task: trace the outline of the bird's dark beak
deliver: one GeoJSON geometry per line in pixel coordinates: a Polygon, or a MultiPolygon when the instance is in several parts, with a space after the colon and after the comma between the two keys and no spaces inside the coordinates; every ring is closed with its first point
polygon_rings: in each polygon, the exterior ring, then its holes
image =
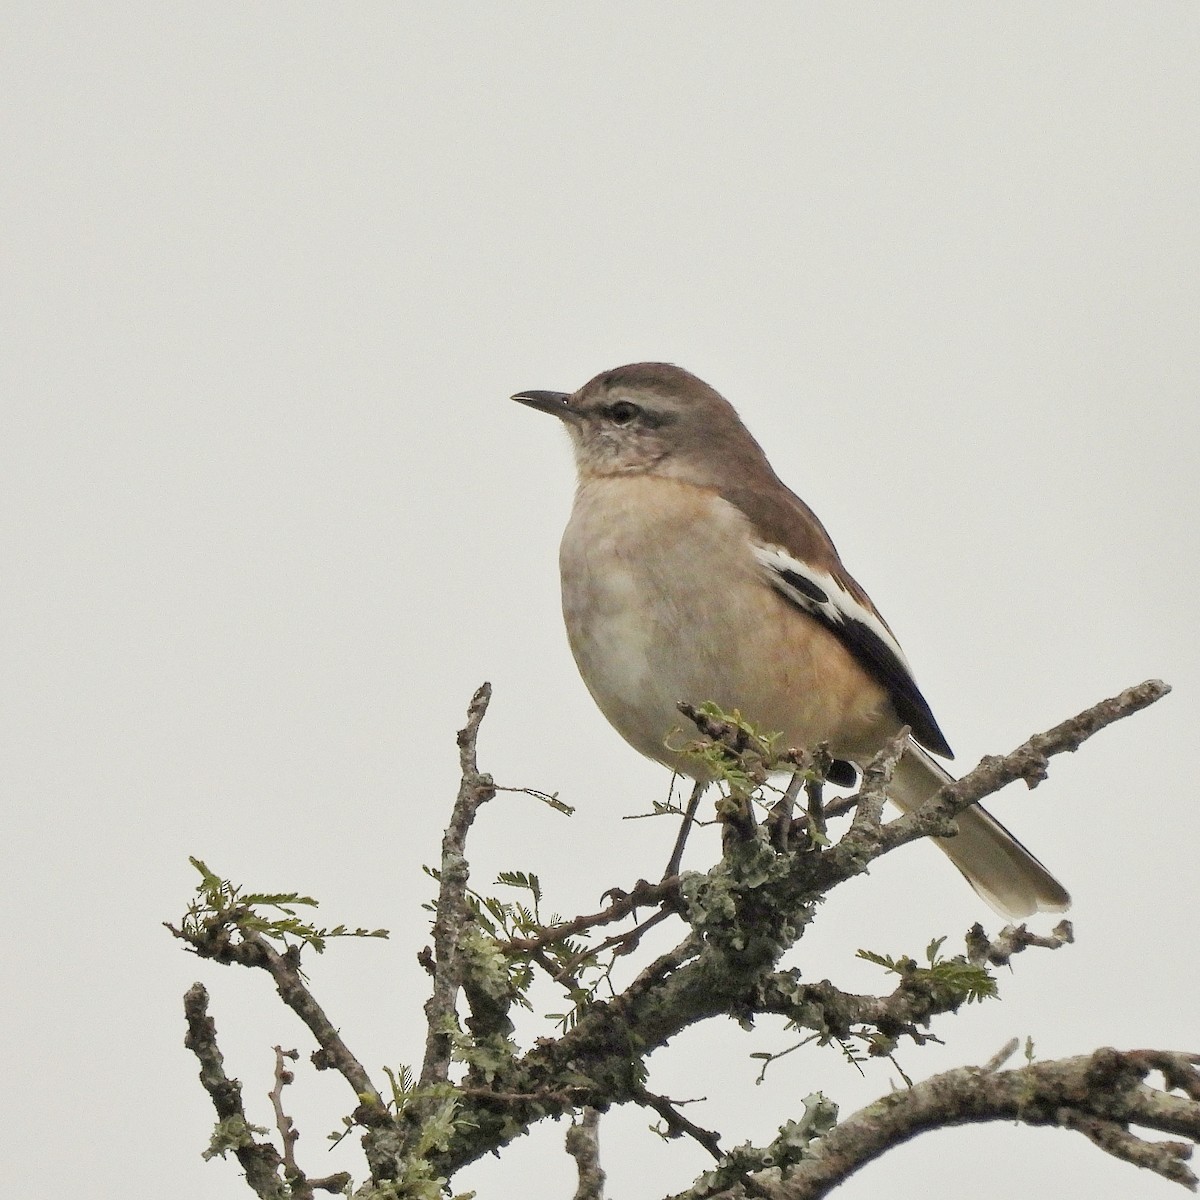
{"type": "Polygon", "coordinates": [[[571,394],[552,391],[531,390],[514,394],[511,399],[526,405],[539,411],[546,412],[568,421],[576,419],[576,414],[567,404],[571,394]]]}

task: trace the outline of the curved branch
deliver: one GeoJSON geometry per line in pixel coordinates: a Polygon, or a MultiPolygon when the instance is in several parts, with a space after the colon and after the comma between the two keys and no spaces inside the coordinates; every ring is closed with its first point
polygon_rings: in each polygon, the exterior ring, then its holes
{"type": "MultiPolygon", "coordinates": [[[[905,1141],[930,1130],[1000,1120],[1077,1130],[1106,1152],[1194,1190],[1198,1180],[1185,1163],[1200,1137],[1200,1055],[1156,1050],[1120,1051],[1105,1047],[1090,1054],[1003,1071],[967,1066],[942,1073],[903,1091],[895,1091],[842,1121],[815,1143],[810,1155],[790,1168],[783,1179],[775,1171],[755,1177],[776,1200],[818,1200],[860,1168],[905,1141]],[[1132,1125],[1189,1141],[1151,1141],[1130,1131],[1132,1125]],[[1164,1088],[1146,1085],[1145,1078],[1156,1070],[1164,1076],[1164,1088]]],[[[707,1193],[692,1188],[674,1200],[696,1200],[707,1193]]],[[[732,1200],[736,1192],[725,1192],[720,1196],[732,1200]]]]}

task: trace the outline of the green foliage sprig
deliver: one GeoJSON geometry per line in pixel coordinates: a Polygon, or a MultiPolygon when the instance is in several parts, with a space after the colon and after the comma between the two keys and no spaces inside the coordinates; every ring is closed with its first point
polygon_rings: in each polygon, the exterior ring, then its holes
{"type": "Polygon", "coordinates": [[[926,949],[927,966],[922,966],[909,956],[893,957],[879,953],[860,949],[855,957],[882,967],[886,970],[899,976],[907,983],[927,986],[940,1003],[947,1003],[955,1000],[973,1003],[996,997],[998,993],[997,981],[985,967],[969,962],[965,956],[941,957],[940,950],[947,938],[943,936],[930,942],[926,949]]]}
{"type": "Polygon", "coordinates": [[[318,954],[323,953],[329,940],[342,937],[363,938],[388,938],[390,933],[385,929],[351,928],[342,924],[331,927],[319,927],[301,918],[296,909],[306,907],[317,908],[319,901],[296,892],[252,892],[218,876],[196,857],[189,857],[189,861],[201,876],[194,899],[185,912],[178,931],[185,940],[193,943],[209,939],[220,927],[232,927],[243,933],[252,933],[277,942],[286,949],[308,945],[318,954]],[[261,909],[274,909],[275,915],[264,914],[261,909]]]}

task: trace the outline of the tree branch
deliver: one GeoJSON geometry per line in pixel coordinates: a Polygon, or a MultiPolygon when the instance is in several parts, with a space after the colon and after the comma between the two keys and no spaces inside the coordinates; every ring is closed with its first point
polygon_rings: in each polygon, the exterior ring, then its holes
{"type": "Polygon", "coordinates": [[[567,1152],[576,1162],[578,1174],[578,1184],[573,1200],[604,1200],[604,1184],[607,1177],[601,1167],[599,1153],[599,1126],[600,1112],[592,1108],[585,1108],[578,1122],[573,1122],[566,1132],[565,1145],[567,1152]]]}
{"type": "Polygon", "coordinates": [[[652,1093],[644,1088],[639,1088],[633,1097],[636,1102],[655,1111],[666,1124],[665,1137],[673,1139],[683,1136],[689,1136],[700,1145],[718,1162],[725,1156],[720,1145],[719,1135],[692,1122],[679,1111],[676,1102],[667,1097],[652,1093]]]}
{"type": "MultiPolygon", "coordinates": [[[[845,992],[826,980],[810,983],[801,982],[800,973],[794,969],[772,972],[760,982],[753,1003],[755,1011],[782,1014],[797,1028],[812,1030],[823,1041],[844,1041],[868,1029],[882,1036],[872,1040],[868,1051],[875,1056],[890,1054],[901,1036],[922,1044],[931,1036],[923,1032],[935,1016],[957,1011],[969,996],[961,987],[938,986],[935,971],[920,968],[914,961],[891,993],[883,996],[845,992]]],[[[1071,941],[1069,922],[1063,921],[1050,936],[1035,935],[1023,926],[1006,928],[994,943],[977,923],[966,935],[967,962],[978,966],[1007,964],[1013,955],[1030,946],[1057,949],[1071,941]]]]}
{"type": "MultiPolygon", "coordinates": [[[[747,1024],[760,1012],[780,1013],[823,1039],[864,1038],[872,1053],[888,1054],[902,1035],[923,1042],[930,1019],[990,990],[984,965],[1005,963],[1029,946],[1059,947],[1072,939],[1065,921],[1049,937],[1007,927],[993,941],[977,926],[968,934],[967,957],[942,958],[934,942],[927,965],[874,953],[871,959],[900,978],[888,996],[855,995],[777,968],[782,955],[801,938],[825,894],[889,850],[921,836],[942,835],[957,812],[1019,777],[1034,785],[1045,777],[1048,759],[1167,694],[1167,685],[1151,680],[1082,712],[1002,758],[990,758],[914,812],[884,825],[881,803],[904,739],[886,745],[864,772],[853,823],[837,844],[819,835],[828,811],[810,789],[807,837],[796,840],[751,819],[737,822],[772,770],[810,771],[815,760],[799,751],[776,755],[769,742],[735,721],[708,721],[735,745],[697,750],[719,756],[746,742],[746,759],[720,758],[738,803],[721,861],[706,873],[692,872],[620,895],[601,911],[503,942],[473,918],[465,842],[479,807],[496,793],[491,777],[477,769],[476,740],[492,692],[486,683],[475,693],[458,739],[462,780],[442,848],[433,943],[419,958],[433,978],[421,1079],[399,1115],[393,1115],[304,983],[292,935],[319,948],[325,932],[297,924],[286,903],[311,903],[305,897],[246,896],[204,869],[203,898],[174,933],[207,958],[265,968],[321,1046],[312,1061],[339,1070],[355,1090],[367,1159],[375,1182],[396,1181],[415,1168],[423,1179],[449,1178],[460,1167],[506,1145],[537,1120],[644,1099],[644,1060],[682,1030],[714,1016],[729,1016],[747,1024]],[[581,1002],[566,1033],[517,1054],[506,1012],[527,984],[514,955],[542,961],[557,943],[630,914],[645,903],[678,913],[691,928],[682,942],[643,969],[622,993],[606,1001],[581,1002]],[[448,1085],[453,1047],[470,1067],[462,1085],[448,1085]],[[287,919],[264,923],[254,904],[282,907],[287,919]],[[459,1027],[457,1002],[463,991],[472,1011],[465,1030],[459,1027]]],[[[1007,1118],[1077,1129],[1110,1152],[1187,1182],[1186,1146],[1147,1142],[1128,1132],[1129,1123],[1194,1138],[1200,1107],[1200,1081],[1192,1058],[1159,1051],[1101,1051],[1085,1058],[999,1072],[1000,1062],[944,1075],[880,1101],[832,1129],[834,1107],[821,1096],[808,1098],[803,1120],[789,1123],[765,1150],[735,1146],[688,1200],[735,1186],[789,1199],[819,1195],[890,1145],[940,1125],[1007,1118]],[[784,1184],[761,1168],[796,1162],[784,1184]],[[1151,1070],[1164,1074],[1165,1092],[1141,1082],[1151,1070]]],[[[234,1148],[260,1198],[277,1200],[285,1160],[272,1145],[256,1143],[241,1109],[239,1084],[224,1075],[202,987],[188,993],[189,1044],[221,1118],[214,1153],[234,1148]]],[[[598,1187],[586,1117],[570,1151],[581,1165],[581,1196],[596,1200],[598,1187]]],[[[668,1129],[716,1139],[655,1097],[670,1109],[668,1129]]],[[[642,926],[604,943],[637,938],[642,926]]]]}
{"type": "MultiPolygon", "coordinates": [[[[1033,788],[1047,777],[1049,758],[1065,752],[1073,752],[1098,731],[1155,703],[1171,691],[1169,684],[1151,679],[1096,704],[1043,733],[1033,735],[1026,743],[1004,756],[986,756],[972,771],[945,787],[917,809],[880,826],[876,834],[872,829],[873,808],[860,820],[861,802],[855,817],[861,828],[857,837],[853,829],[817,861],[812,882],[817,895],[823,895],[842,882],[864,871],[874,859],[918,838],[945,835],[947,823],[958,813],[1020,778],[1033,788]]],[[[887,757],[887,746],[876,761],[887,757]]]]}
{"type": "Polygon", "coordinates": [[[1094,705],[1043,733],[1035,734],[1015,750],[1004,756],[985,756],[973,770],[945,788],[935,797],[915,811],[885,825],[880,850],[881,854],[920,837],[939,833],[941,824],[947,819],[1020,778],[1032,789],[1048,778],[1049,758],[1065,752],[1075,752],[1088,739],[1107,726],[1138,712],[1168,695],[1171,687],[1160,680],[1148,680],[1094,705]]]}
{"type": "Polygon", "coordinates": [[[1070,921],[1064,919],[1056,925],[1049,935],[1039,935],[1032,932],[1023,924],[1016,926],[1006,926],[994,940],[990,940],[980,924],[973,925],[966,935],[968,958],[973,963],[1000,966],[1007,965],[1013,956],[1031,946],[1052,949],[1057,949],[1074,941],[1073,927],[1070,921]]]}
{"type": "Polygon", "coordinates": [[[287,1065],[287,1061],[296,1061],[299,1056],[296,1050],[285,1050],[277,1044],[274,1048],[275,1059],[274,1086],[268,1094],[274,1110],[277,1128],[284,1148],[283,1157],[284,1177],[289,1187],[291,1200],[312,1200],[316,1191],[339,1193],[344,1191],[351,1178],[347,1172],[341,1172],[323,1177],[310,1177],[300,1168],[295,1155],[295,1146],[301,1134],[283,1107],[283,1089],[294,1081],[294,1073],[287,1065]]]}
{"type": "Polygon", "coordinates": [[[300,1134],[283,1106],[283,1092],[285,1087],[293,1081],[295,1075],[287,1066],[285,1060],[296,1061],[299,1052],[292,1050],[284,1050],[279,1044],[275,1048],[274,1086],[268,1094],[274,1110],[277,1129],[281,1138],[285,1171],[292,1183],[293,1192],[304,1200],[311,1200],[311,1190],[295,1160],[295,1146],[300,1134]]]}
{"type": "Polygon", "coordinates": [[[615,888],[605,894],[614,896],[613,902],[606,908],[596,913],[578,916],[570,920],[544,927],[536,937],[515,938],[497,943],[497,949],[506,954],[532,953],[592,928],[616,922],[644,907],[661,904],[679,898],[679,878],[671,875],[655,885],[640,879],[629,893],[615,888]]]}
{"type": "Polygon", "coordinates": [[[223,1056],[217,1045],[215,1024],[208,1012],[208,992],[201,983],[195,983],[184,995],[184,1006],[188,1029],[184,1045],[194,1053],[200,1064],[200,1079],[216,1110],[219,1123],[206,1157],[222,1156],[231,1148],[246,1174],[247,1183],[261,1200],[286,1200],[291,1193],[277,1172],[283,1161],[274,1144],[256,1141],[254,1134],[267,1132],[248,1123],[242,1102],[240,1082],[225,1075],[223,1056]]]}
{"type": "Polygon", "coordinates": [[[455,805],[442,844],[439,893],[433,927],[434,955],[432,964],[433,990],[425,1006],[427,1033],[420,1087],[448,1081],[452,1042],[450,1027],[456,1024],[456,1003],[463,976],[459,944],[471,913],[466,899],[470,868],[465,855],[465,842],[479,807],[496,794],[492,777],[478,770],[476,747],[479,729],[492,695],[491,684],[486,682],[477,689],[469,705],[467,723],[457,736],[460,755],[461,781],[455,805]]]}
{"type": "MultiPolygon", "coordinates": [[[[1200,1141],[1200,1055],[1161,1051],[1118,1051],[1107,1047],[1086,1055],[1001,1071],[964,1067],[945,1072],[901,1091],[895,1091],[844,1120],[814,1143],[810,1153],[780,1178],[778,1172],[755,1176],[779,1200],[818,1200],[860,1168],[901,1143],[929,1130],[1001,1120],[1078,1130],[1106,1152],[1195,1190],[1197,1179],[1185,1164],[1194,1147],[1177,1141],[1150,1141],[1130,1131],[1130,1125],[1200,1141]],[[1143,1081],[1153,1070],[1163,1073],[1167,1090],[1150,1087],[1143,1081]],[[1183,1089],[1186,1099],[1170,1094],[1183,1089]]],[[[676,1200],[693,1200],[703,1193],[691,1189],[676,1200]]],[[[732,1200],[736,1192],[721,1193],[732,1200]]]]}
{"type": "Polygon", "coordinates": [[[269,972],[283,1001],[307,1026],[321,1049],[312,1056],[317,1069],[336,1069],[353,1088],[360,1105],[369,1114],[368,1119],[391,1121],[382,1098],[359,1061],[351,1051],[306,984],[299,969],[299,947],[292,947],[281,953],[264,938],[256,933],[243,932],[242,948],[249,952],[253,965],[261,966],[269,972]]]}
{"type": "MultiPolygon", "coordinates": [[[[574,1101],[599,1106],[632,1101],[637,1087],[635,1064],[687,1027],[720,1014],[748,1020],[779,997],[759,990],[784,952],[802,936],[821,896],[855,875],[888,850],[931,832],[941,832],[954,813],[1059,752],[1072,749],[1100,729],[1166,695],[1168,687],[1152,680],[1089,708],[1001,759],[990,759],[914,814],[877,826],[877,790],[883,786],[898,746],[886,746],[865,774],[870,802],[841,841],[831,847],[778,854],[761,826],[729,841],[723,860],[705,874],[687,873],[680,878],[681,896],[694,937],[677,948],[685,957],[663,961],[661,975],[644,975],[612,1001],[593,1003],[558,1041],[543,1041],[497,1070],[492,1084],[498,1091],[519,1095],[553,1092],[555,1078],[590,1078],[596,1091],[574,1101]],[[953,793],[953,805],[945,808],[943,798],[953,793]]],[[[479,1099],[464,1109],[464,1122],[434,1161],[444,1175],[498,1148],[534,1121],[566,1111],[553,1103],[493,1106],[479,1099]]],[[[912,983],[889,998],[859,997],[861,1008],[885,1024],[885,1039],[903,1035],[920,1037],[919,1023],[931,1013],[957,1008],[962,996],[930,994],[921,999],[912,983]]],[[[719,736],[743,737],[741,729],[716,728],[719,736]]],[[[803,1024],[803,1014],[792,1008],[786,1015],[803,1024]]]]}

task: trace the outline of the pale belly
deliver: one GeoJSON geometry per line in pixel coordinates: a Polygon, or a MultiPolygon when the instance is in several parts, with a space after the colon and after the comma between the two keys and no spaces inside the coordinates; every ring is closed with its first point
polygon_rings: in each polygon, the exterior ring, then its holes
{"type": "Polygon", "coordinates": [[[691,774],[672,749],[696,733],[677,710],[678,701],[713,701],[727,711],[736,709],[762,733],[780,733],[786,746],[809,746],[828,740],[835,755],[861,762],[899,725],[881,688],[871,680],[831,634],[774,592],[747,548],[745,519],[735,508],[697,489],[663,480],[595,479],[581,486],[561,547],[563,606],[571,647],[585,684],[610,723],[641,753],[691,774]]]}

